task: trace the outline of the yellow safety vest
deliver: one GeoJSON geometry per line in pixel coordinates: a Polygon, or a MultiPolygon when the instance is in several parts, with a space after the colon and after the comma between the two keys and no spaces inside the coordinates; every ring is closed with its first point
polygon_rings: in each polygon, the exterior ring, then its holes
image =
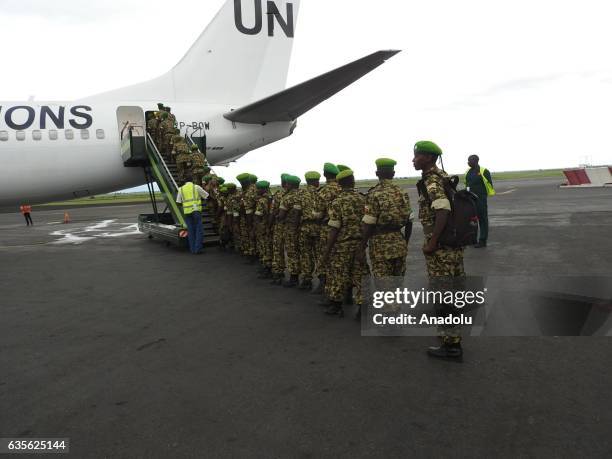
{"type": "Polygon", "coordinates": [[[190,214],[196,211],[201,212],[202,210],[202,204],[201,199],[199,195],[196,190],[196,186],[194,183],[188,182],[180,188],[182,199],[183,211],[185,215],[190,214]]]}
{"type": "MultiPolygon", "coordinates": [[[[480,176],[481,176],[487,192],[487,196],[494,196],[496,193],[492,185],[486,177],[484,173],[486,169],[484,167],[480,167],[480,176]]],[[[465,179],[464,180],[467,186],[467,173],[472,169],[468,169],[468,170],[465,175],[465,179]]]]}

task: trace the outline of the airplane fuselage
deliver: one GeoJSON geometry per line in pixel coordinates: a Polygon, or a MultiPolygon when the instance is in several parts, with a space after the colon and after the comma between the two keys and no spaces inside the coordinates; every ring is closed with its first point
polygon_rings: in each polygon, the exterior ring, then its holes
{"type": "MultiPolygon", "coordinates": [[[[129,123],[144,130],[144,112],[156,110],[156,104],[150,101],[121,103],[89,101],[85,100],[67,103],[49,102],[0,102],[0,180],[0,206],[11,206],[21,203],[38,203],[110,192],[145,184],[143,169],[125,167],[121,156],[121,134],[125,124],[124,112],[141,113],[136,120],[133,115],[129,123]]],[[[222,116],[234,107],[167,101],[176,117],[182,134],[200,135],[205,132],[207,140],[207,158],[212,165],[226,165],[250,151],[291,135],[296,123],[278,122],[261,125],[233,123],[222,116]]]]}

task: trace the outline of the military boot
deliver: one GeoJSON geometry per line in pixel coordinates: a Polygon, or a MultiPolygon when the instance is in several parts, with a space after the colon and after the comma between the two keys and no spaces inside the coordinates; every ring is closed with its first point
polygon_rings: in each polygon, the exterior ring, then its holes
{"type": "Polygon", "coordinates": [[[273,273],[272,276],[272,280],[270,283],[273,285],[282,285],[283,278],[282,274],[273,273]]]}
{"type": "Polygon", "coordinates": [[[273,277],[270,267],[264,267],[264,268],[257,277],[260,279],[269,279],[273,277]]]}
{"type": "Polygon", "coordinates": [[[290,288],[292,288],[298,285],[299,277],[298,275],[292,274],[291,273],[290,278],[288,281],[283,282],[283,287],[290,288]]]}
{"type": "Polygon", "coordinates": [[[451,343],[447,341],[443,341],[443,343],[439,346],[433,346],[428,348],[427,351],[428,356],[436,358],[460,361],[462,360],[462,353],[463,355],[461,344],[460,342],[455,343],[451,343]]]}
{"type": "Polygon", "coordinates": [[[312,280],[310,279],[304,279],[300,284],[298,287],[298,289],[303,290],[310,290],[312,287],[312,280]]]}
{"type": "Polygon", "coordinates": [[[328,315],[335,315],[341,318],[344,316],[344,313],[341,302],[331,301],[331,305],[323,312],[328,315]]]}
{"type": "Polygon", "coordinates": [[[326,277],[325,275],[320,275],[319,278],[319,283],[317,287],[310,293],[314,294],[323,294],[325,289],[326,277]]]}
{"type": "Polygon", "coordinates": [[[348,305],[352,305],[354,304],[353,300],[353,296],[352,287],[349,287],[346,292],[345,295],[344,300],[344,304],[348,305]]]}

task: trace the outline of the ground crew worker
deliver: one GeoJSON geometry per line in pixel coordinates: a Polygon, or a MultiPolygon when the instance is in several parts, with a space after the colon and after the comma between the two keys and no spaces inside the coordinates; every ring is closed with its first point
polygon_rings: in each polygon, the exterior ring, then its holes
{"type": "Polygon", "coordinates": [[[289,280],[283,283],[283,286],[290,288],[298,285],[300,270],[299,247],[299,212],[301,208],[300,198],[298,190],[301,182],[300,178],[296,176],[291,175],[286,177],[287,191],[281,200],[279,208],[279,221],[284,223],[284,229],[285,233],[284,238],[285,247],[287,258],[287,266],[290,276],[289,280]]]}
{"type": "Polygon", "coordinates": [[[347,295],[352,296],[353,288],[357,288],[354,296],[356,304],[361,305],[361,277],[365,272],[363,262],[355,255],[361,243],[361,223],[364,213],[365,198],[354,189],[355,180],[352,170],[348,169],[337,174],[338,183],[341,187],[341,193],[331,204],[328,211],[329,218],[328,225],[329,233],[323,260],[329,260],[328,276],[325,291],[326,299],[319,304],[328,305],[325,314],[344,316],[342,304],[347,295]]]}
{"type": "Polygon", "coordinates": [[[190,174],[187,174],[185,181],[178,191],[176,202],[182,204],[183,208],[183,212],[188,229],[188,238],[190,251],[193,255],[202,253],[203,234],[202,213],[202,199],[208,199],[208,193],[198,185],[192,182],[190,174]]]}
{"type": "Polygon", "coordinates": [[[376,174],[379,179],[379,183],[368,191],[364,212],[363,223],[362,249],[361,254],[365,254],[366,248],[369,244],[369,251],[372,275],[377,278],[396,276],[404,276],[406,269],[407,243],[412,229],[412,213],[409,196],[400,187],[393,183],[395,160],[387,158],[378,158],[375,163],[377,168],[376,174]],[[400,233],[403,227],[405,236],[400,233]]]}
{"type": "Polygon", "coordinates": [[[488,236],[488,196],[495,196],[495,192],[490,172],[486,168],[479,166],[479,158],[476,154],[468,157],[468,164],[470,168],[466,173],[465,178],[465,182],[467,190],[473,192],[478,197],[477,204],[477,208],[479,223],[479,238],[478,243],[473,246],[476,248],[481,248],[486,247],[488,236]]]}
{"type": "Polygon", "coordinates": [[[254,223],[257,246],[257,251],[261,265],[261,270],[258,277],[262,279],[266,279],[272,277],[272,241],[268,229],[268,223],[270,212],[271,197],[269,188],[271,184],[267,181],[259,181],[255,184],[257,191],[257,197],[256,206],[254,214],[254,223]]]}
{"type": "Polygon", "coordinates": [[[20,206],[20,211],[24,217],[26,222],[27,227],[28,226],[32,225],[33,227],[33,222],[31,217],[31,213],[32,209],[31,205],[25,204],[20,206]]]}
{"type": "Polygon", "coordinates": [[[192,144],[190,149],[191,151],[191,170],[194,182],[195,183],[201,186],[202,184],[202,179],[205,174],[204,166],[205,168],[205,158],[203,154],[199,150],[197,145],[192,144]]]}
{"type": "Polygon", "coordinates": [[[181,182],[185,180],[187,173],[191,173],[192,163],[191,165],[192,157],[189,151],[189,148],[183,138],[178,139],[176,135],[175,140],[174,151],[176,152],[175,161],[177,168],[178,181],[181,182]]]}
{"type": "Polygon", "coordinates": [[[281,188],[273,195],[269,221],[269,229],[272,234],[273,247],[272,260],[272,279],[271,284],[276,285],[282,284],[285,267],[285,222],[279,219],[280,207],[281,202],[288,190],[287,179],[291,175],[284,172],[281,176],[281,188]]]}
{"type": "Polygon", "coordinates": [[[319,253],[319,242],[321,230],[320,225],[319,196],[318,192],[319,186],[319,182],[321,174],[315,171],[310,171],[305,174],[307,186],[299,190],[300,206],[297,217],[300,222],[299,247],[300,261],[300,268],[302,280],[298,288],[304,290],[311,290],[313,274],[318,263],[319,253]]]}
{"type": "Polygon", "coordinates": [[[329,231],[328,224],[328,210],[330,205],[340,193],[341,189],[336,181],[336,177],[339,172],[338,167],[330,163],[325,163],[323,168],[324,176],[326,179],[326,184],[321,187],[318,192],[319,198],[319,210],[321,222],[321,230],[319,244],[319,265],[316,269],[318,274],[319,284],[313,291],[314,294],[322,294],[324,291],[328,266],[323,262],[323,255],[326,249],[329,231]]]}
{"type": "Polygon", "coordinates": [[[168,113],[164,111],[161,114],[160,131],[161,129],[161,142],[162,144],[160,152],[166,157],[167,157],[171,154],[172,138],[175,134],[175,127],[171,119],[169,119],[168,113]]]}
{"type": "MultiPolygon", "coordinates": [[[[420,141],[415,144],[413,163],[415,169],[422,171],[422,180],[416,185],[419,192],[419,218],[423,227],[425,242],[423,247],[430,284],[430,288],[435,291],[447,291],[454,290],[460,287],[465,275],[463,263],[463,248],[440,247],[438,240],[442,233],[450,216],[451,209],[450,202],[444,190],[444,180],[448,178],[447,174],[436,166],[436,162],[442,154],[440,147],[431,141],[420,141]]],[[[456,327],[439,327],[438,331],[442,345],[428,348],[428,355],[433,357],[455,359],[461,358],[462,354],[460,329],[456,327]]],[[[452,314],[455,310],[454,305],[442,307],[438,304],[438,309],[445,315],[452,314]]]]}

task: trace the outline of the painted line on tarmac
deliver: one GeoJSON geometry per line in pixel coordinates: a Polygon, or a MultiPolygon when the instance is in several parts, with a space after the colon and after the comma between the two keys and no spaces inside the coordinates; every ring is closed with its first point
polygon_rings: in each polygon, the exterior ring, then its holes
{"type": "Polygon", "coordinates": [[[504,192],[501,192],[495,194],[497,195],[503,195],[510,194],[516,191],[517,189],[518,188],[514,188],[509,190],[508,190],[504,192]]]}

